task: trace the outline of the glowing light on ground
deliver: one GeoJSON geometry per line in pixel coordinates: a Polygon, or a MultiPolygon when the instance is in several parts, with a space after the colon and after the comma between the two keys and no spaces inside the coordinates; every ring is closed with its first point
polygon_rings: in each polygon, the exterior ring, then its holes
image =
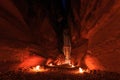
{"type": "Polygon", "coordinates": [[[70,66],[73,68],[76,66],[72,65],[70,66]]]}
{"type": "Polygon", "coordinates": [[[73,68],[76,67],[74,65],[70,63],[69,65],[73,68]]]}
{"type": "Polygon", "coordinates": [[[40,66],[39,65],[33,68],[33,70],[37,72],[41,71],[40,70],[40,66]]]}
{"type": "Polygon", "coordinates": [[[31,68],[30,71],[31,72],[42,72],[46,71],[44,68],[39,65],[36,66],[31,68]]]}
{"type": "Polygon", "coordinates": [[[35,65],[42,64],[45,60],[45,59],[39,56],[35,56],[37,55],[33,56],[30,56],[19,64],[18,67],[19,68],[23,68],[27,69],[32,66],[37,66],[35,65]]]}
{"type": "Polygon", "coordinates": [[[84,73],[84,70],[81,68],[79,68],[79,73],[84,73]]]}
{"type": "Polygon", "coordinates": [[[61,65],[59,62],[57,65],[61,65]]]}
{"type": "Polygon", "coordinates": [[[51,62],[49,65],[50,66],[54,66],[51,62]]]}

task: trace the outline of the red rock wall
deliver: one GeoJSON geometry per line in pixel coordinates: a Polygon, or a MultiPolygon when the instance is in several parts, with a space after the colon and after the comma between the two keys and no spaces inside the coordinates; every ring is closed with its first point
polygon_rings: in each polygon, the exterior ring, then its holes
{"type": "MultiPolygon", "coordinates": [[[[106,70],[120,72],[119,64],[120,60],[120,35],[120,26],[119,22],[120,16],[120,1],[116,0],[72,0],[72,10],[74,18],[74,22],[77,24],[75,25],[69,14],[68,19],[71,31],[71,37],[73,49],[72,50],[72,55],[77,56],[78,56],[77,61],[79,62],[86,51],[90,52],[89,53],[86,57],[85,61],[87,66],[91,69],[101,69],[105,68],[106,70]]],[[[34,17],[29,17],[27,13],[27,4],[22,0],[20,1],[19,5],[15,5],[19,3],[14,3],[9,0],[1,0],[0,3],[0,49],[1,47],[0,55],[2,56],[6,56],[6,53],[9,57],[13,56],[11,54],[7,54],[10,51],[6,52],[3,49],[3,47],[9,47],[9,48],[5,48],[6,50],[10,48],[16,49],[23,48],[31,47],[33,44],[32,48],[36,49],[32,51],[39,52],[35,54],[43,55],[44,57],[47,53],[48,57],[53,57],[57,55],[58,55],[56,35],[52,27],[51,21],[50,21],[48,17],[47,12],[44,8],[40,6],[40,8],[35,8],[37,12],[38,11],[36,16],[34,17]],[[23,5],[25,8],[19,6],[23,5]]],[[[15,58],[14,57],[13,62],[15,58]]]]}
{"type": "MultiPolygon", "coordinates": [[[[119,61],[120,63],[120,49],[119,51],[120,43],[120,37],[119,39],[120,31],[120,26],[119,22],[120,18],[120,1],[116,0],[96,0],[96,3],[94,2],[95,0],[94,1],[86,2],[85,3],[89,5],[86,9],[85,13],[84,10],[82,11],[84,12],[82,18],[83,19],[81,23],[83,27],[84,25],[85,27],[83,28],[87,28],[88,34],[87,32],[87,37],[89,40],[89,48],[92,52],[92,56],[93,55],[98,59],[102,66],[104,66],[105,69],[112,71],[120,72],[119,65],[120,67],[119,61]],[[87,19],[88,14],[89,16],[87,19]]],[[[85,6],[82,7],[85,8],[85,6]]],[[[84,2],[84,1],[86,0],[82,1],[84,2]]]]}

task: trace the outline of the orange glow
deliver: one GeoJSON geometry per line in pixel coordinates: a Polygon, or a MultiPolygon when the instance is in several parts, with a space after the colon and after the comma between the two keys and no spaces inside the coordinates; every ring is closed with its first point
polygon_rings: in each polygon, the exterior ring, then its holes
{"type": "Polygon", "coordinates": [[[82,73],[84,73],[84,70],[81,68],[79,68],[79,72],[82,73]]]}
{"type": "Polygon", "coordinates": [[[54,66],[51,62],[49,65],[50,66],[54,66]]]}
{"type": "Polygon", "coordinates": [[[44,64],[42,63],[46,60],[45,59],[39,56],[30,56],[30,57],[24,60],[18,67],[22,68],[20,67],[24,68],[28,68],[32,66],[34,66],[40,64],[44,64]]]}
{"type": "Polygon", "coordinates": [[[72,65],[71,65],[72,68],[76,66],[72,65]]]}
{"type": "Polygon", "coordinates": [[[70,63],[69,65],[73,68],[76,67],[74,65],[70,63]]]}
{"type": "Polygon", "coordinates": [[[87,55],[85,61],[86,64],[90,70],[105,70],[105,69],[97,58],[93,56],[87,55]]]}
{"type": "Polygon", "coordinates": [[[57,63],[57,65],[60,65],[60,63],[57,63]]]}
{"type": "Polygon", "coordinates": [[[30,71],[31,72],[42,72],[46,71],[44,68],[39,65],[36,66],[31,68],[30,71]]]}
{"type": "Polygon", "coordinates": [[[39,72],[40,70],[40,66],[39,65],[35,67],[33,67],[33,69],[35,72],[39,72]]]}
{"type": "Polygon", "coordinates": [[[52,62],[54,61],[50,58],[48,59],[47,60],[46,65],[48,65],[52,62]]]}

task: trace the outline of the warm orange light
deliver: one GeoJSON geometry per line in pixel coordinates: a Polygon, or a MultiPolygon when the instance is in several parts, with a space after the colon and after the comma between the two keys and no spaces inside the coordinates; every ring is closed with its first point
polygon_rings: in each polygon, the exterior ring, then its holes
{"type": "Polygon", "coordinates": [[[45,59],[39,56],[35,56],[37,55],[33,56],[30,56],[26,59],[22,61],[22,63],[18,65],[18,68],[22,68],[27,69],[32,66],[39,65],[37,64],[42,64],[45,60],[45,59]]]}
{"type": "Polygon", "coordinates": [[[50,66],[54,66],[51,62],[49,65],[50,66]]]}
{"type": "Polygon", "coordinates": [[[73,68],[76,66],[72,65],[70,66],[73,68]]]}
{"type": "Polygon", "coordinates": [[[33,66],[33,71],[38,72],[40,71],[40,66],[38,65],[34,67],[33,66]]]}
{"type": "Polygon", "coordinates": [[[84,70],[81,68],[79,68],[79,72],[82,73],[84,73],[84,70]]]}
{"type": "Polygon", "coordinates": [[[75,66],[71,64],[70,65],[73,69],[75,66]]]}
{"type": "Polygon", "coordinates": [[[34,70],[39,71],[40,71],[40,66],[39,65],[35,67],[34,70]]]}
{"type": "Polygon", "coordinates": [[[61,65],[59,63],[56,65],[61,65]]]}
{"type": "Polygon", "coordinates": [[[39,65],[38,65],[34,67],[31,68],[33,69],[30,69],[30,72],[41,72],[46,71],[44,68],[39,65]]]}

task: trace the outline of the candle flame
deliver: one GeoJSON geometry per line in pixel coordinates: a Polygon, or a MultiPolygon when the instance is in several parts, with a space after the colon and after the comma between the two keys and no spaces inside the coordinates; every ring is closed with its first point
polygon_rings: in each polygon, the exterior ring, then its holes
{"type": "Polygon", "coordinates": [[[76,66],[72,65],[71,65],[72,68],[76,66]]]}
{"type": "Polygon", "coordinates": [[[40,70],[40,66],[38,65],[34,67],[33,68],[33,69],[35,72],[39,72],[40,70]]]}
{"type": "Polygon", "coordinates": [[[54,66],[51,62],[49,65],[50,66],[54,66]]]}
{"type": "Polygon", "coordinates": [[[42,72],[46,71],[44,68],[39,65],[36,66],[31,68],[30,71],[31,72],[42,72]]]}
{"type": "Polygon", "coordinates": [[[84,73],[84,70],[81,68],[79,68],[79,72],[82,73],[84,73]]]}

